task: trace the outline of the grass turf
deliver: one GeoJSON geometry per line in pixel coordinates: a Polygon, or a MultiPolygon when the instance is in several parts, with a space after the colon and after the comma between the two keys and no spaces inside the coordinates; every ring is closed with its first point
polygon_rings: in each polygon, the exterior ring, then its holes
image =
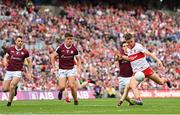
{"type": "Polygon", "coordinates": [[[124,102],[122,106],[117,108],[116,106],[117,100],[118,99],[101,99],[83,100],[79,100],[79,105],[74,105],[72,100],[70,104],[65,103],[65,101],[53,100],[41,100],[31,101],[33,100],[27,101],[14,101],[11,107],[6,107],[6,101],[1,101],[0,104],[0,114],[180,114],[180,98],[163,98],[161,99],[144,99],[144,105],[142,106],[128,106],[128,102],[124,102]]]}

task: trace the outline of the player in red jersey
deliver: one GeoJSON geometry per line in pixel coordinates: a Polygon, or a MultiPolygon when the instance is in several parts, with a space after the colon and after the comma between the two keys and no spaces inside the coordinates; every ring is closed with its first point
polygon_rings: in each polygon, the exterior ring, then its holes
{"type": "Polygon", "coordinates": [[[64,43],[63,43],[57,47],[56,51],[51,55],[52,70],[54,73],[57,69],[55,65],[55,57],[58,56],[59,58],[59,68],[58,72],[59,88],[60,92],[59,90],[58,98],[61,99],[62,97],[62,93],[65,89],[67,81],[68,81],[68,85],[71,89],[72,94],[74,101],[74,105],[78,105],[77,92],[77,88],[75,86],[75,76],[77,72],[76,73],[76,68],[74,68],[74,58],[76,57],[78,65],[80,62],[80,60],[78,56],[78,52],[76,48],[73,44],[73,35],[66,33],[65,35],[65,39],[64,43]]]}
{"type": "MultiPolygon", "coordinates": [[[[133,74],[133,73],[130,62],[124,59],[122,59],[120,55],[126,55],[126,52],[125,52],[128,47],[128,44],[126,42],[122,42],[120,51],[116,52],[115,56],[119,63],[120,74],[119,81],[119,90],[121,94],[122,95],[123,95],[125,87],[129,87],[127,85],[129,84],[131,77],[133,74]]],[[[129,101],[129,105],[134,105],[134,104],[127,95],[126,98],[125,98],[128,103],[129,101]]]]}
{"type": "MultiPolygon", "coordinates": [[[[132,35],[128,33],[124,36],[127,43],[128,43],[129,49],[127,51],[128,57],[124,56],[120,56],[123,58],[127,58],[126,59],[130,60],[132,68],[134,73],[139,72],[139,71],[144,73],[145,77],[146,77],[152,80],[157,83],[157,84],[162,85],[166,83],[170,89],[171,87],[170,81],[165,79],[166,78],[162,78],[152,70],[146,59],[146,55],[151,57],[157,62],[160,67],[160,69],[164,69],[164,67],[161,61],[153,54],[146,49],[140,44],[135,42],[135,41],[132,35]]],[[[121,99],[120,100],[118,105],[120,106],[123,102],[125,98],[128,93],[129,89],[133,89],[132,90],[134,94],[137,99],[136,100],[137,104],[142,105],[143,103],[141,98],[140,95],[139,91],[137,87],[140,82],[138,82],[135,78],[135,76],[134,75],[131,79],[129,86],[131,86],[127,89],[126,89],[121,99]]]]}
{"type": "Polygon", "coordinates": [[[24,47],[23,41],[21,36],[18,36],[15,41],[15,45],[7,48],[6,50],[6,54],[3,59],[3,63],[5,68],[6,68],[6,72],[5,77],[4,79],[2,88],[4,92],[10,91],[9,98],[7,105],[7,106],[11,106],[12,100],[13,102],[13,97],[16,96],[17,92],[17,85],[20,80],[22,76],[22,70],[24,62],[24,61],[27,57],[28,65],[28,76],[31,77],[31,70],[32,66],[30,58],[28,58],[29,56],[29,52],[24,47]]]}

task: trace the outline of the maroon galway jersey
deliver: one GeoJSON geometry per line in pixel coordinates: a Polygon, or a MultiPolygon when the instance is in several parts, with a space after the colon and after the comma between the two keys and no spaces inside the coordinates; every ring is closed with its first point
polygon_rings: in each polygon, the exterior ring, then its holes
{"type": "MultiPolygon", "coordinates": [[[[122,59],[123,60],[119,60],[120,76],[123,77],[130,77],[134,74],[133,73],[130,62],[122,59]]],[[[122,49],[121,48],[120,52],[122,55],[126,55],[122,49]]]]}
{"type": "Polygon", "coordinates": [[[9,56],[8,58],[9,62],[8,60],[8,65],[6,70],[9,71],[22,71],[23,66],[25,58],[29,57],[29,52],[24,48],[20,50],[16,49],[15,46],[12,46],[8,48],[7,47],[6,52],[7,52],[9,56]]]}
{"type": "Polygon", "coordinates": [[[74,56],[78,55],[78,52],[74,45],[73,45],[69,48],[68,48],[63,44],[65,43],[61,44],[58,48],[57,46],[56,52],[58,53],[59,59],[59,68],[62,69],[69,69],[67,70],[72,69],[73,69],[74,65],[74,56]]]}

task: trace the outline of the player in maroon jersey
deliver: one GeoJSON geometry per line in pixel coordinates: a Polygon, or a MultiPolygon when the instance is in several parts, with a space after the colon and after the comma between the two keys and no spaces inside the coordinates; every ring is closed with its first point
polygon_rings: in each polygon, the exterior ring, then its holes
{"type": "Polygon", "coordinates": [[[27,57],[28,64],[28,76],[31,77],[31,61],[28,57],[29,57],[29,53],[24,47],[23,41],[21,36],[17,36],[15,41],[15,45],[7,48],[6,50],[6,54],[3,59],[3,64],[6,69],[5,79],[4,77],[4,79],[2,88],[4,92],[10,91],[9,98],[7,105],[7,106],[11,106],[12,100],[13,102],[13,97],[16,96],[17,92],[17,85],[20,80],[22,76],[22,70],[24,62],[24,61],[27,57]]]}
{"type": "Polygon", "coordinates": [[[59,58],[59,68],[58,72],[59,88],[60,92],[59,90],[58,98],[61,99],[62,97],[62,93],[65,89],[67,81],[68,81],[68,85],[71,89],[72,95],[74,100],[74,104],[77,105],[78,105],[77,92],[77,88],[75,86],[75,76],[77,72],[76,73],[76,68],[74,66],[74,58],[78,59],[77,60],[77,64],[81,63],[80,62],[80,58],[78,56],[78,51],[74,45],[73,44],[73,35],[66,33],[65,35],[65,39],[64,43],[60,44],[57,48],[55,52],[51,55],[52,70],[52,72],[55,72],[57,69],[55,65],[55,57],[58,56],[59,58]]]}
{"type": "MultiPolygon", "coordinates": [[[[115,57],[117,61],[118,59],[120,72],[119,76],[120,74],[119,81],[119,90],[121,94],[122,95],[123,95],[125,87],[128,87],[131,77],[133,74],[133,73],[130,62],[126,60],[122,59],[120,55],[126,55],[126,52],[125,52],[128,47],[128,44],[126,42],[122,42],[120,51],[116,52],[115,57]]],[[[127,95],[126,100],[128,103],[129,101],[129,105],[134,105],[134,104],[127,95]]]]}

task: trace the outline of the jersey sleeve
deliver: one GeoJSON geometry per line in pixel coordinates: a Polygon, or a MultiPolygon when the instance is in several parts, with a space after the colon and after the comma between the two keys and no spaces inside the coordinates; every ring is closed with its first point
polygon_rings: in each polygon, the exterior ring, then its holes
{"type": "Polygon", "coordinates": [[[143,53],[145,52],[146,48],[141,45],[142,44],[137,44],[137,50],[143,53]]]}
{"type": "Polygon", "coordinates": [[[119,51],[121,55],[125,55],[124,51],[122,50],[124,49],[119,49],[119,51]]]}
{"type": "Polygon", "coordinates": [[[58,46],[55,51],[55,52],[59,54],[60,52],[60,46],[58,46]]]}
{"type": "Polygon", "coordinates": [[[12,47],[7,47],[6,46],[5,51],[9,56],[10,54],[10,48],[12,47]]]}
{"type": "Polygon", "coordinates": [[[29,53],[26,49],[25,58],[29,57],[29,53]]]}
{"type": "Polygon", "coordinates": [[[75,49],[74,55],[78,55],[79,54],[77,49],[75,49]]]}

